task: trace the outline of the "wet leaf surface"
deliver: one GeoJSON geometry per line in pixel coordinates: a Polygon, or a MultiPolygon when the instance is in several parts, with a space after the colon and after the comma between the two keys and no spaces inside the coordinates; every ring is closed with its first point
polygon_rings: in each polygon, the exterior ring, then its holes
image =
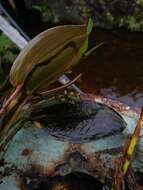
{"type": "Polygon", "coordinates": [[[80,142],[90,141],[107,136],[115,134],[120,132],[125,128],[126,124],[122,117],[119,114],[109,107],[105,105],[95,102],[86,100],[82,101],[81,100],[75,103],[71,102],[67,102],[55,103],[56,104],[50,106],[43,109],[39,109],[34,111],[31,115],[32,118],[42,123],[50,133],[52,135],[58,138],[65,140],[80,142]]]}

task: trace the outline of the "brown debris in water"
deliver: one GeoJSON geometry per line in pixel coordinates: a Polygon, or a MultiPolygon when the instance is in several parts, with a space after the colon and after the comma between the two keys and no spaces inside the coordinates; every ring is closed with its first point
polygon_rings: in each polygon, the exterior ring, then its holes
{"type": "Polygon", "coordinates": [[[31,155],[33,151],[32,150],[27,148],[28,149],[24,149],[21,154],[23,156],[27,156],[31,155]]]}

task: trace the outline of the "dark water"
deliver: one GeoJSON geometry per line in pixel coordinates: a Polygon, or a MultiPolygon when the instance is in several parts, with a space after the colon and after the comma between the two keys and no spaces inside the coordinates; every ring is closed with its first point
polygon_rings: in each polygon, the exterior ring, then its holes
{"type": "Polygon", "coordinates": [[[132,33],[121,30],[113,31],[94,29],[91,39],[91,44],[98,44],[103,41],[105,43],[100,47],[91,55],[87,58],[82,61],[74,70],[74,76],[78,73],[83,73],[82,80],[80,84],[81,89],[85,92],[93,93],[99,95],[100,95],[121,101],[131,106],[139,106],[139,107],[143,105],[143,33],[132,33]]]}
{"type": "Polygon", "coordinates": [[[33,111],[30,116],[31,119],[38,121],[47,129],[44,130],[48,130],[50,134],[62,140],[81,143],[86,142],[87,142],[108,136],[118,133],[122,132],[126,126],[126,124],[123,118],[117,113],[112,109],[105,105],[96,102],[84,100],[85,101],[76,101],[75,103],[67,101],[62,102],[58,101],[54,104],[50,106],[43,108],[39,108],[33,111]]]}
{"type": "MultiPolygon", "coordinates": [[[[64,176],[60,176],[50,177],[46,178],[46,177],[42,179],[38,179],[34,178],[34,180],[32,180],[27,184],[25,184],[26,189],[29,190],[88,190],[103,190],[103,184],[94,178],[86,174],[80,173],[76,172],[78,173],[72,173],[68,175],[64,176]]],[[[26,183],[26,180],[25,181],[26,183]]]]}
{"type": "MultiPolygon", "coordinates": [[[[104,45],[96,50],[96,52],[91,55],[87,58],[82,61],[74,70],[74,76],[78,73],[83,73],[82,81],[80,84],[81,89],[85,92],[93,93],[98,95],[102,95],[113,99],[121,101],[131,106],[136,107],[141,107],[143,104],[143,33],[133,33],[122,30],[114,30],[116,31],[97,29],[95,27],[92,33],[90,42],[90,46],[104,42],[104,45]]],[[[40,13],[35,10],[27,10],[25,6],[23,1],[14,0],[16,4],[17,8],[16,12],[13,11],[6,1],[2,1],[4,5],[11,15],[15,18],[18,23],[30,37],[33,37],[40,32],[47,28],[53,25],[50,23],[42,23],[40,17],[40,13]]]]}

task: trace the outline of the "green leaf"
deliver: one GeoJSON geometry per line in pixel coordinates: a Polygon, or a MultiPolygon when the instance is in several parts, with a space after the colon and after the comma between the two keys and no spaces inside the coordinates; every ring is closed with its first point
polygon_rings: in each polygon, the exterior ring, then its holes
{"type": "Polygon", "coordinates": [[[90,18],[89,18],[87,26],[87,34],[88,36],[91,32],[93,28],[93,24],[94,24],[92,19],[90,18]]]}
{"type": "Polygon", "coordinates": [[[85,41],[81,47],[79,51],[77,56],[80,57],[77,59],[80,59],[83,54],[87,51],[88,47],[89,40],[89,36],[93,28],[93,20],[90,18],[89,18],[86,31],[87,37],[85,41]]]}
{"type": "MultiPolygon", "coordinates": [[[[84,25],[65,25],[63,26],[58,26],[47,30],[43,32],[38,35],[28,43],[28,44],[21,52],[15,61],[12,67],[10,74],[10,80],[13,86],[17,86],[19,84],[23,83],[29,76],[32,70],[39,65],[43,63],[47,63],[56,56],[58,52],[62,51],[64,47],[68,45],[70,42],[71,46],[76,46],[72,42],[74,38],[78,37],[84,34],[86,35],[86,26],[84,25]]],[[[79,46],[77,50],[80,48],[79,46]]]]}

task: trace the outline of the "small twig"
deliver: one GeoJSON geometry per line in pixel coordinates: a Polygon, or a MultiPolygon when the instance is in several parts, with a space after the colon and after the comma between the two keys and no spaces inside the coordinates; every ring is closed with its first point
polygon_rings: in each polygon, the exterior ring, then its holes
{"type": "Polygon", "coordinates": [[[96,46],[95,46],[86,52],[84,55],[86,57],[90,55],[92,53],[98,48],[104,44],[104,42],[101,42],[101,43],[96,46]]]}
{"type": "Polygon", "coordinates": [[[72,80],[64,85],[60,87],[55,88],[41,93],[39,94],[43,97],[44,96],[46,96],[50,94],[56,93],[57,92],[62,91],[70,86],[74,83],[76,82],[74,81],[76,81],[83,75],[81,74],[80,74],[77,76],[72,80]]]}

